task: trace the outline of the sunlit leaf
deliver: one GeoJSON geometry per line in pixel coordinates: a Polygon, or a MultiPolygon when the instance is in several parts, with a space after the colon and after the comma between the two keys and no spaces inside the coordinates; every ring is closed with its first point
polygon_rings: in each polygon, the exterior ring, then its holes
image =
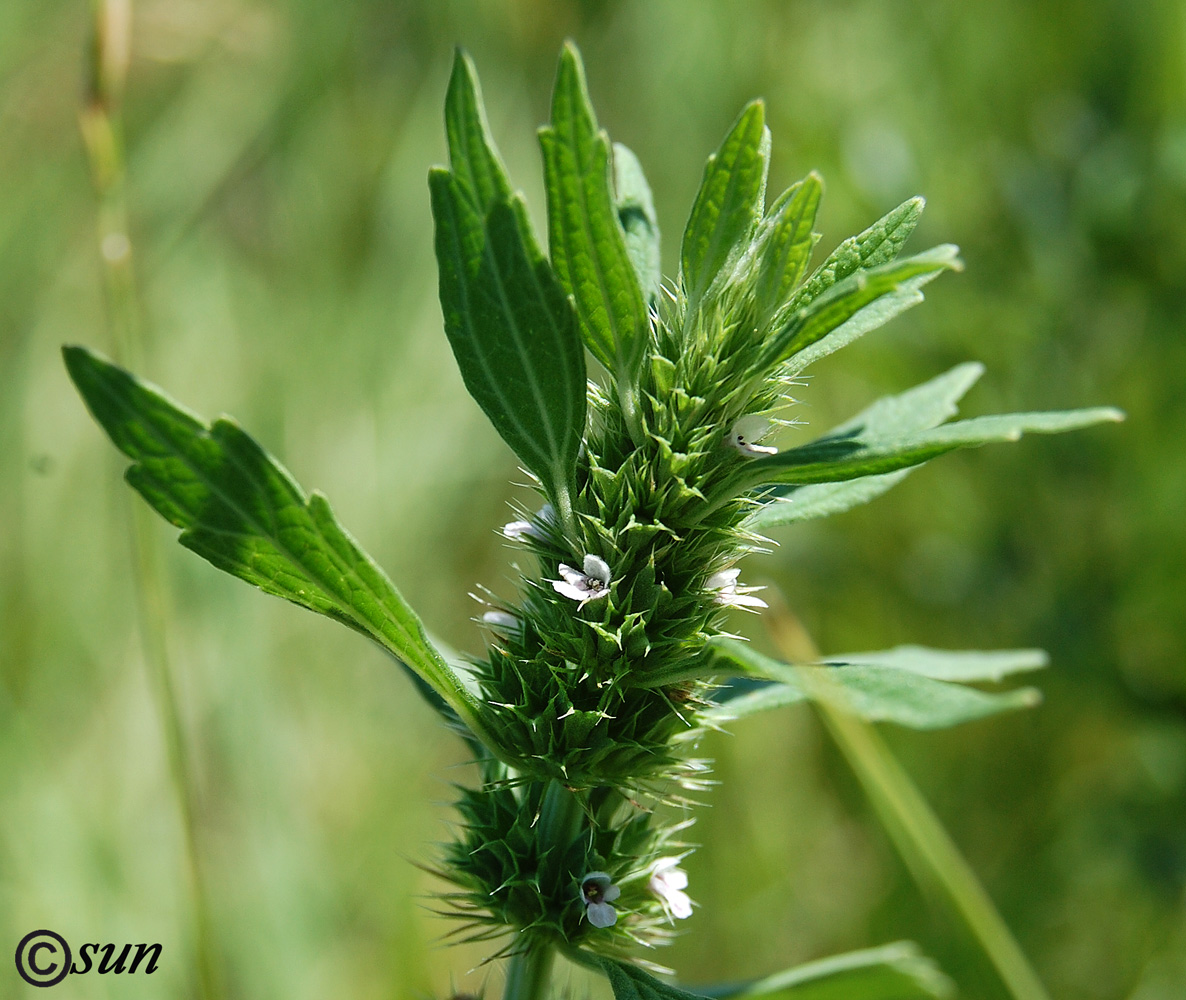
{"type": "Polygon", "coordinates": [[[553,95],[551,123],[539,132],[545,167],[551,259],[558,281],[575,302],[581,336],[594,355],[623,383],[635,382],[647,342],[647,306],[628,250],[611,188],[608,136],[599,129],[587,92],[583,68],[575,48],[569,43],[562,52],[553,95]]]}
{"type": "Polygon", "coordinates": [[[419,619],[378,566],[338,523],[321,493],[306,495],[283,467],[233,421],[223,417],[209,425],[168,398],[160,390],[83,347],[65,347],[66,368],[95,419],[133,463],[126,472],[127,481],[168,521],[183,530],[178,541],[221,569],[265,591],[337,620],[374,640],[414,672],[480,739],[485,733],[480,706],[429,641],[419,619]]]}

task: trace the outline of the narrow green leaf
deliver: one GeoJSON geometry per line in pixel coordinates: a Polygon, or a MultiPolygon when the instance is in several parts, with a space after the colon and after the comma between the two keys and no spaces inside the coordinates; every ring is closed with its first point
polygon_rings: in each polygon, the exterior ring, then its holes
{"type": "Polygon", "coordinates": [[[690,311],[696,309],[712,283],[730,259],[744,250],[747,240],[762,215],[770,145],[770,134],[764,123],[764,105],[756,100],[745,108],[717,151],[710,156],[682,239],[680,268],[681,280],[690,311]]]}
{"type": "Polygon", "coordinates": [[[543,484],[563,515],[569,507],[572,475],[584,428],[586,401],[584,356],[571,305],[544,259],[525,233],[521,200],[495,201],[484,221],[453,173],[437,167],[430,174],[442,308],[448,337],[466,386],[506,442],[543,484]]]}
{"type": "Polygon", "coordinates": [[[592,352],[623,385],[634,384],[647,342],[647,308],[636,273],[630,259],[611,190],[608,135],[599,130],[587,92],[583,68],[575,47],[568,43],[562,53],[553,95],[551,124],[538,132],[544,159],[552,265],[562,288],[574,298],[581,336],[592,352]]]}
{"type": "Polygon", "coordinates": [[[835,285],[795,313],[775,336],[771,337],[763,347],[763,366],[780,364],[851,322],[854,326],[844,334],[844,343],[850,342],[921,300],[920,279],[931,280],[944,270],[961,268],[957,248],[951,245],[942,245],[904,260],[889,262],[867,270],[861,269],[835,285]],[[878,307],[879,300],[892,296],[889,302],[878,307]],[[904,289],[903,284],[914,281],[904,289]]]}
{"type": "Polygon", "coordinates": [[[493,202],[510,198],[511,187],[504,167],[491,137],[476,70],[468,54],[463,49],[457,49],[447,92],[445,108],[446,134],[451,167],[458,180],[469,193],[483,218],[493,202]]]}
{"type": "MultiPolygon", "coordinates": [[[[957,403],[984,372],[982,364],[971,362],[959,365],[947,372],[906,392],[880,399],[853,418],[830,431],[828,437],[843,437],[866,428],[875,428],[878,436],[889,437],[936,427],[957,412],[957,403]]],[[[876,498],[902,480],[910,470],[904,469],[894,472],[844,481],[779,488],[747,522],[748,528],[759,532],[783,525],[836,514],[876,498]]]]}
{"type": "Polygon", "coordinates": [[[620,143],[613,143],[613,160],[615,183],[615,202],[619,221],[624,231],[626,247],[645,297],[650,304],[657,298],[661,283],[660,231],[652,194],[639,160],[629,148],[620,143]]]}
{"type": "Polygon", "coordinates": [[[843,280],[862,268],[868,269],[893,261],[917,224],[925,204],[924,198],[916,197],[900,205],[863,232],[842,242],[807,280],[793,298],[790,309],[792,313],[815,299],[836,283],[843,280]]]}
{"type": "Polygon", "coordinates": [[[658,980],[635,965],[601,957],[594,957],[594,961],[608,977],[616,1000],[704,1000],[699,995],[687,992],[658,980]]]}
{"type": "Polygon", "coordinates": [[[954,422],[935,428],[890,438],[879,437],[875,427],[856,429],[845,435],[829,435],[807,445],[752,462],[742,469],[739,478],[743,488],[764,484],[800,484],[834,482],[890,472],[917,465],[953,450],[996,442],[1011,442],[1020,439],[1024,433],[1057,433],[1124,419],[1122,412],[1112,408],[1092,408],[1079,410],[995,415],[954,422]]]}
{"type": "Polygon", "coordinates": [[[263,590],[336,620],[369,637],[410,668],[485,742],[487,735],[480,706],[428,640],[420,620],[377,565],[336,520],[324,496],[316,492],[307,496],[282,466],[232,421],[224,417],[208,425],[169,399],[160,390],[83,347],[63,348],[67,370],[93,415],[119,449],[135,462],[126,470],[127,481],[168,521],[183,530],[178,541],[221,569],[263,590]]]}
{"type": "Polygon", "coordinates": [[[867,476],[840,482],[828,482],[786,487],[786,494],[771,496],[745,523],[746,529],[760,533],[790,524],[833,516],[876,499],[903,480],[913,470],[904,469],[882,475],[867,476]]]}
{"type": "Polygon", "coordinates": [[[813,230],[822,194],[822,180],[813,172],[786,192],[771,210],[758,251],[760,255],[755,282],[755,304],[759,317],[772,317],[781,310],[804,274],[817,238],[813,230]]]}
{"type": "Polygon", "coordinates": [[[913,942],[901,941],[882,946],[833,956],[804,964],[764,978],[732,986],[712,987],[699,991],[712,1000],[730,1000],[734,998],[767,997],[771,1000],[923,1000],[927,998],[942,1000],[955,994],[955,985],[913,942]]]}
{"type": "Polygon", "coordinates": [[[709,712],[709,720],[719,723],[811,699],[828,698],[837,706],[868,721],[886,721],[917,729],[944,728],[1002,712],[1034,706],[1040,699],[1040,693],[1029,687],[1001,693],[987,693],[898,668],[872,665],[817,666],[789,666],[756,652],[745,643],[719,637],[709,641],[710,650],[728,666],[731,661],[750,672],[767,678],[777,683],[751,690],[724,702],[709,712]]]}
{"type": "Polygon", "coordinates": [[[938,680],[961,683],[984,682],[997,682],[1012,674],[1045,668],[1050,663],[1047,654],[1042,649],[1026,649],[983,651],[961,651],[939,650],[913,645],[904,645],[883,651],[841,654],[827,657],[826,663],[833,665],[873,665],[901,670],[938,680]]]}

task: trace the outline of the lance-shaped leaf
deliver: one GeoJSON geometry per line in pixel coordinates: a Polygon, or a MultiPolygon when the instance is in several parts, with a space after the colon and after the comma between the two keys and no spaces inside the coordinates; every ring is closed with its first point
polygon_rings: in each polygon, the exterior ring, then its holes
{"type": "MultiPolygon", "coordinates": [[[[852,419],[832,430],[828,436],[842,437],[865,428],[875,428],[879,437],[894,437],[938,426],[956,413],[958,402],[984,372],[982,364],[971,362],[959,365],[947,372],[906,392],[881,398],[852,419]]],[[[835,514],[876,498],[902,480],[910,470],[905,470],[845,481],[782,487],[776,490],[747,522],[747,527],[759,532],[778,526],[835,514]]]]}
{"type": "Polygon", "coordinates": [[[814,171],[785,192],[771,209],[755,248],[758,259],[754,284],[755,309],[764,324],[782,309],[805,272],[818,236],[813,229],[822,195],[822,181],[814,171]]]}
{"type": "Polygon", "coordinates": [[[469,192],[483,217],[494,202],[508,199],[512,192],[508,177],[490,133],[478,78],[473,62],[464,50],[457,48],[447,91],[445,109],[446,135],[451,168],[462,186],[469,192]]]}
{"type": "Polygon", "coordinates": [[[562,53],[553,95],[550,126],[540,129],[539,136],[544,158],[552,266],[562,287],[574,298],[581,336],[594,354],[623,386],[635,383],[647,342],[647,306],[627,248],[611,188],[608,135],[599,130],[587,92],[583,68],[575,47],[568,43],[562,53]]]}
{"type": "Polygon", "coordinates": [[[829,656],[825,662],[831,665],[873,665],[901,670],[938,680],[961,683],[998,682],[1013,674],[1045,668],[1049,663],[1048,655],[1042,649],[1025,649],[982,651],[978,650],[958,651],[932,649],[914,645],[905,645],[886,650],[829,656]]]}
{"type": "Polygon", "coordinates": [[[764,123],[764,106],[756,100],[745,108],[717,151],[710,156],[682,239],[680,264],[682,284],[690,310],[697,307],[718,275],[731,259],[743,252],[750,236],[762,215],[770,145],[770,134],[764,123]]]}
{"type": "Polygon", "coordinates": [[[321,493],[305,494],[283,467],[233,421],[222,417],[209,425],[166,397],[160,390],[83,347],[66,347],[63,351],[67,369],[93,416],[123,453],[133,460],[125,478],[159,514],[182,531],[178,541],[221,569],[265,591],[337,620],[375,641],[413,671],[495,754],[499,752],[483,719],[484,711],[428,640],[419,619],[379,567],[338,523],[321,493]]]}
{"type": "Polygon", "coordinates": [[[818,297],[835,284],[861,269],[870,269],[894,260],[919,221],[925,202],[922,197],[916,197],[900,205],[857,236],[846,239],[831,253],[795,294],[788,310],[793,313],[818,297]]]}
{"type": "Polygon", "coordinates": [[[749,463],[741,469],[725,493],[764,484],[803,484],[833,482],[886,473],[920,464],[950,451],[995,442],[1016,442],[1026,433],[1060,433],[1104,422],[1123,421],[1123,413],[1113,408],[1102,407],[1077,410],[995,415],[959,421],[923,431],[883,437],[875,426],[855,427],[843,434],[828,435],[809,444],[749,463]]]}
{"type": "Polygon", "coordinates": [[[645,297],[650,304],[657,298],[661,283],[660,231],[652,194],[639,160],[629,148],[620,143],[613,143],[613,160],[615,183],[615,204],[619,220],[624,232],[626,247],[645,297]]]}
{"type": "Polygon", "coordinates": [[[829,666],[791,666],[762,655],[741,641],[716,637],[708,643],[709,655],[719,657],[722,674],[741,670],[776,682],[756,687],[748,681],[738,689],[743,692],[724,701],[708,713],[708,721],[718,723],[809,700],[828,699],[831,703],[868,721],[886,721],[917,729],[932,729],[948,727],[1006,711],[1034,706],[1041,700],[1038,690],[1024,688],[993,694],[895,667],[870,664],[829,666]]]}
{"type": "Polygon", "coordinates": [[[584,428],[586,401],[584,354],[570,302],[529,236],[520,199],[495,201],[484,219],[463,185],[452,172],[436,167],[430,174],[442,308],[449,340],[466,386],[509,446],[540,480],[563,515],[569,508],[575,464],[584,428]]]}
{"type": "Polygon", "coordinates": [[[954,984],[912,941],[900,941],[882,946],[836,955],[803,964],[763,978],[737,984],[697,988],[698,993],[713,1000],[732,1000],[736,998],[765,997],[771,1000],[923,1000],[928,997],[940,1000],[955,994],[954,984]]]}
{"type": "Polygon", "coordinates": [[[919,287],[945,270],[961,268],[957,249],[954,245],[942,245],[904,260],[889,262],[867,270],[859,270],[792,314],[780,330],[763,344],[761,367],[774,367],[837,331],[845,324],[852,323],[844,339],[844,344],[876,327],[922,299],[919,287]],[[889,303],[880,303],[889,296],[889,303]]]}

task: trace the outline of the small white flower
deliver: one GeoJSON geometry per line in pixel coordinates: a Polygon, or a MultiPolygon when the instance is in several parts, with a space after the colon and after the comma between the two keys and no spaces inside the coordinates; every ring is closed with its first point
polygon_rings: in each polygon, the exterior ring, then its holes
{"type": "Polygon", "coordinates": [[[541,541],[546,540],[545,532],[547,527],[555,523],[555,513],[551,504],[544,504],[532,520],[515,520],[504,525],[500,532],[508,539],[518,541],[526,536],[541,541]]]}
{"type": "Polygon", "coordinates": [[[593,927],[604,928],[616,924],[617,914],[615,908],[611,905],[620,895],[620,888],[613,883],[611,878],[606,872],[590,872],[581,880],[580,897],[586,906],[586,914],[593,927]]]}
{"type": "Polygon", "coordinates": [[[751,414],[739,418],[733,425],[729,433],[728,443],[747,457],[755,458],[760,456],[778,454],[777,447],[765,446],[756,443],[769,434],[772,426],[770,421],[756,414],[751,414]]]}
{"type": "Polygon", "coordinates": [[[752,591],[762,588],[744,587],[738,588],[737,581],[740,571],[737,567],[716,572],[704,583],[707,590],[716,592],[714,599],[718,604],[729,607],[767,608],[767,603],[761,599],[752,595],[752,591]]]}
{"type": "Polygon", "coordinates": [[[595,555],[585,555],[583,563],[583,573],[563,563],[559,565],[558,569],[562,579],[550,581],[555,591],[563,596],[578,601],[580,605],[608,596],[611,579],[611,572],[607,562],[595,555]]]}
{"type": "Polygon", "coordinates": [[[669,916],[679,919],[686,919],[692,914],[692,902],[684,890],[688,887],[688,874],[678,867],[679,858],[665,857],[657,860],[652,866],[648,887],[659,899],[669,916]]]}

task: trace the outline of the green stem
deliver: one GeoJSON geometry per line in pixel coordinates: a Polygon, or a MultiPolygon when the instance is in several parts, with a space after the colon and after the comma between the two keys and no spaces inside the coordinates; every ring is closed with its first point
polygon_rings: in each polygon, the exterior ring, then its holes
{"type": "Polygon", "coordinates": [[[504,995],[504,1000],[543,1000],[547,997],[555,951],[551,946],[541,945],[515,954],[510,958],[504,995]]]}
{"type": "MultiPolygon", "coordinates": [[[[845,709],[846,693],[823,672],[801,669],[796,672],[828,730],[855,773],[893,841],[917,880],[936,883],[945,891],[1015,1000],[1049,1000],[1049,996],[986,890],[930,806],[873,726],[845,709]]],[[[776,607],[767,619],[781,653],[793,662],[817,662],[822,658],[807,634],[789,613],[776,607]]]]}
{"type": "MultiPolygon", "coordinates": [[[[80,128],[98,199],[97,237],[114,353],[132,368],[140,368],[144,352],[134,274],[126,195],[126,175],[119,104],[129,57],[132,0],[95,0],[90,93],[80,116],[80,128]]],[[[172,677],[168,644],[169,605],[155,524],[147,507],[137,503],[131,510],[132,559],[140,621],[141,643],[156,693],[166,748],[170,779],[176,795],[183,836],[184,863],[192,894],[197,961],[198,995],[205,1000],[220,996],[209,913],[197,846],[197,794],[172,677]]]]}

